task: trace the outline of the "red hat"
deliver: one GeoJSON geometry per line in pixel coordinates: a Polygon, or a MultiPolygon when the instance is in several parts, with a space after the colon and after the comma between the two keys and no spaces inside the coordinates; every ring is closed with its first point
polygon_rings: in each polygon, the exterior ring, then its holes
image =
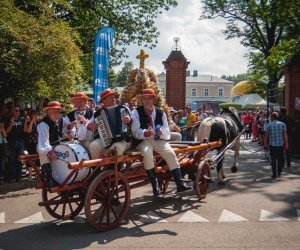
{"type": "Polygon", "coordinates": [[[153,89],[143,89],[142,94],[142,96],[155,96],[155,93],[153,89]]]}
{"type": "Polygon", "coordinates": [[[42,111],[47,112],[48,109],[58,109],[62,110],[63,108],[62,109],[61,104],[57,101],[52,101],[48,102],[47,106],[42,109],[44,110],[42,111]]]}
{"type": "Polygon", "coordinates": [[[106,89],[100,93],[100,99],[102,100],[108,96],[112,94],[114,94],[114,92],[109,88],[106,89]]]}
{"type": "Polygon", "coordinates": [[[83,92],[78,92],[74,94],[71,99],[73,101],[75,99],[86,99],[86,100],[90,97],[86,96],[83,92]]]}

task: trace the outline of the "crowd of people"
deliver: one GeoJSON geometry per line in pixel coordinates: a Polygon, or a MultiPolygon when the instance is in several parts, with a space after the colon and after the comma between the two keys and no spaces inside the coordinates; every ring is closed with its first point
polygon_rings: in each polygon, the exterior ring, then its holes
{"type": "MultiPolygon", "coordinates": [[[[58,101],[51,101],[44,105],[43,110],[36,111],[31,109],[30,104],[22,111],[19,105],[3,105],[1,110],[0,125],[0,183],[22,182],[22,173],[23,163],[18,159],[19,155],[38,153],[43,177],[48,186],[57,185],[51,176],[52,172],[50,162],[58,157],[52,148],[63,141],[75,139],[86,148],[93,159],[101,157],[111,150],[115,150],[117,155],[121,155],[133,145],[142,152],[144,159],[144,166],[152,185],[154,196],[160,193],[155,174],[153,162],[153,150],[160,153],[167,163],[172,173],[179,193],[190,188],[180,181],[182,177],[179,170],[179,165],[172,149],[168,143],[169,140],[178,141],[194,141],[198,126],[205,118],[215,115],[210,111],[193,112],[191,106],[187,106],[185,110],[176,110],[170,108],[168,113],[154,107],[155,92],[147,88],[142,95],[142,106],[138,107],[120,104],[119,95],[110,89],[106,89],[100,95],[100,102],[97,106],[95,101],[87,96],[82,92],[75,93],[70,100],[73,111],[66,114],[58,101]],[[109,147],[103,143],[103,139],[98,132],[98,121],[101,111],[116,106],[120,107],[113,112],[117,112],[121,120],[119,122],[126,125],[121,132],[121,136],[115,138],[109,147]],[[154,139],[157,137],[162,140],[154,139]]],[[[271,141],[270,147],[278,147],[274,142],[274,136],[268,122],[266,112],[258,109],[253,112],[241,112],[241,121],[247,128],[244,135],[244,139],[249,139],[253,142],[257,142],[262,146],[267,147],[266,138],[271,141]]],[[[283,108],[278,116],[272,114],[271,119],[281,121],[284,125],[281,129],[287,133],[286,139],[284,135],[279,146],[286,151],[287,166],[291,165],[290,153],[287,144],[293,125],[292,119],[286,115],[286,109],[283,108]]],[[[33,175],[31,167],[27,164],[27,180],[31,182],[33,175]]],[[[281,171],[273,171],[273,177],[280,175],[281,171]]],[[[282,169],[282,157],[279,161],[279,169],[282,169]]],[[[274,156],[271,162],[275,162],[274,156]]]]}

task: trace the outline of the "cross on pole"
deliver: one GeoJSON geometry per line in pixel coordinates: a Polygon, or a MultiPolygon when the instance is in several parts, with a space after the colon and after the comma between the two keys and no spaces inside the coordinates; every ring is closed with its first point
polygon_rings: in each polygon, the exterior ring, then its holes
{"type": "Polygon", "coordinates": [[[135,57],[138,59],[140,59],[140,69],[143,69],[145,66],[145,59],[149,57],[149,54],[145,53],[145,52],[142,48],[140,51],[140,54],[135,57]]]}

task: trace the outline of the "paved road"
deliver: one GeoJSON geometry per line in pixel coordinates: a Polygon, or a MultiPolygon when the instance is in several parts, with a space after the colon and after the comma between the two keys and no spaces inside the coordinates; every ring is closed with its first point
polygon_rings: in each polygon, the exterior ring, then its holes
{"type": "MultiPolygon", "coordinates": [[[[127,218],[119,228],[107,232],[97,233],[85,222],[85,216],[83,212],[73,220],[64,222],[55,220],[42,208],[37,205],[40,200],[40,190],[36,190],[26,182],[22,184],[11,184],[0,188],[0,249],[67,249],[122,248],[131,249],[138,248],[149,249],[156,248],[175,249],[179,248],[248,249],[299,249],[300,243],[300,184],[299,180],[300,170],[300,162],[296,161],[291,168],[285,169],[280,180],[274,181],[270,178],[271,173],[270,166],[264,160],[264,152],[252,153],[243,149],[241,153],[239,171],[235,174],[229,173],[232,153],[227,152],[226,164],[227,182],[225,186],[212,185],[206,200],[199,201],[192,190],[180,195],[175,194],[173,184],[168,190],[166,196],[156,199],[152,196],[150,187],[147,186],[132,190],[131,199],[131,204],[127,218]]],[[[242,144],[251,151],[258,149],[255,143],[251,143],[247,141],[242,144]]]]}

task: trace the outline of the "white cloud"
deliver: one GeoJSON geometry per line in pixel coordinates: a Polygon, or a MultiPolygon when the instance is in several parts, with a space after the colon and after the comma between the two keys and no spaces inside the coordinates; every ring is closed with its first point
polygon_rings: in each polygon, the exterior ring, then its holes
{"type": "MultiPolygon", "coordinates": [[[[244,56],[247,51],[236,39],[225,40],[225,36],[220,31],[225,28],[225,20],[220,19],[212,20],[199,20],[201,13],[200,0],[180,0],[178,6],[160,15],[156,21],[157,26],[161,34],[158,39],[158,46],[152,50],[144,49],[149,53],[149,57],[146,61],[146,67],[152,69],[155,73],[160,73],[164,71],[164,67],[162,63],[170,54],[174,45],[173,38],[180,37],[179,45],[183,54],[190,63],[188,69],[192,71],[196,68],[200,74],[210,74],[218,76],[224,75],[235,75],[241,73],[246,73],[247,69],[247,61],[244,56]]],[[[130,57],[123,61],[132,61],[137,68],[139,64],[136,56],[142,48],[134,45],[127,48],[127,53],[130,57]]],[[[120,70],[123,64],[115,69],[120,70]]]]}

